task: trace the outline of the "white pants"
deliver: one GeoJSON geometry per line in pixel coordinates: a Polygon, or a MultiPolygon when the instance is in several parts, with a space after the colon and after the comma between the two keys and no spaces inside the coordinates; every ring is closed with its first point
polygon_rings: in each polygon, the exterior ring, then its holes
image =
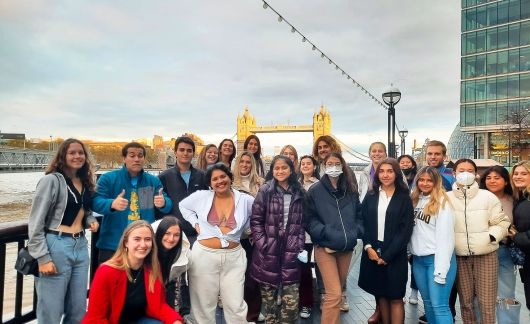
{"type": "Polygon", "coordinates": [[[223,303],[224,318],[227,324],[240,323],[246,323],[247,305],[243,298],[244,285],[246,265],[246,256],[244,251],[241,246],[231,249],[213,249],[203,246],[197,241],[193,246],[191,253],[191,264],[188,271],[191,302],[191,312],[197,324],[211,324],[216,322],[215,314],[218,300],[219,293],[223,303]]]}

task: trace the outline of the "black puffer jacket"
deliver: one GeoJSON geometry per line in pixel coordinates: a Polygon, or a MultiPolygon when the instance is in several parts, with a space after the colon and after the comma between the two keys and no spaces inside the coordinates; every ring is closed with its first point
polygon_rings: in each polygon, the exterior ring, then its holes
{"type": "Polygon", "coordinates": [[[319,182],[310,187],[304,203],[304,214],[306,230],[310,235],[312,242],[322,247],[326,247],[338,251],[349,251],[353,250],[357,242],[357,238],[361,237],[363,231],[361,211],[361,206],[358,193],[350,193],[341,188],[337,190],[333,188],[327,175],[324,175],[319,182]]]}
{"type": "Polygon", "coordinates": [[[513,216],[513,221],[516,228],[518,232],[514,237],[514,241],[517,246],[528,255],[530,251],[530,199],[527,193],[518,201],[514,205],[513,216]]]}

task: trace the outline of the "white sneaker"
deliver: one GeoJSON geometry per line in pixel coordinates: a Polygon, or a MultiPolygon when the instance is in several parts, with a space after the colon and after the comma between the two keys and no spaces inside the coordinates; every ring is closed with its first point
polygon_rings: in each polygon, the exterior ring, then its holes
{"type": "Polygon", "coordinates": [[[258,317],[258,321],[261,322],[265,321],[265,316],[260,312],[258,317]]]}
{"type": "Polygon", "coordinates": [[[412,289],[409,297],[408,302],[413,305],[417,305],[418,303],[418,290],[414,289],[412,289]]]}
{"type": "Polygon", "coordinates": [[[340,307],[340,311],[344,312],[348,312],[350,308],[349,304],[347,300],[346,294],[343,293],[342,295],[342,299],[340,307]]]}
{"type": "Polygon", "coordinates": [[[311,308],[307,307],[302,307],[302,309],[300,313],[300,317],[304,319],[306,319],[310,317],[311,315],[311,308]]]}

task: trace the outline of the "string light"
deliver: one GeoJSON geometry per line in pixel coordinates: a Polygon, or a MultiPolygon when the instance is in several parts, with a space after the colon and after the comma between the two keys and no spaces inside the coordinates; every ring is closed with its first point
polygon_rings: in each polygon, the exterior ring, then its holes
{"type": "Polygon", "coordinates": [[[265,9],[270,8],[278,17],[278,22],[285,22],[291,29],[291,33],[298,33],[302,38],[302,42],[307,42],[312,45],[312,51],[318,50],[320,54],[322,59],[328,59],[329,64],[333,64],[337,70],[341,71],[343,76],[344,76],[349,80],[351,79],[353,84],[359,88],[367,95],[374,101],[379,105],[385,109],[389,108],[375,96],[358,83],[357,81],[329,57],[304,35],[294,26],[281,15],[280,16],[279,12],[272,7],[265,0],[261,0],[263,3],[263,8],[265,9]]]}

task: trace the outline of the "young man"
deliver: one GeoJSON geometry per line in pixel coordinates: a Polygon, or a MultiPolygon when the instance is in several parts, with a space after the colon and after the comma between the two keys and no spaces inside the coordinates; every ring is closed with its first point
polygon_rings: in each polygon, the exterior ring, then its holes
{"type": "Polygon", "coordinates": [[[205,182],[205,175],[203,171],[193,167],[191,163],[193,157],[195,153],[195,144],[191,138],[183,136],[176,139],[174,150],[176,161],[175,167],[164,171],[158,176],[161,182],[165,191],[171,200],[172,204],[171,214],[175,215],[181,222],[182,230],[186,235],[192,245],[196,241],[197,233],[191,224],[184,219],[178,207],[179,202],[197,190],[205,190],[209,188],[205,182]]]}
{"type": "Polygon", "coordinates": [[[342,154],[341,148],[334,138],[328,135],[323,135],[318,137],[314,143],[312,152],[314,157],[317,161],[319,163],[318,167],[319,169],[319,173],[321,177],[324,175],[323,162],[326,157],[332,152],[342,154]]]}
{"type": "MultiPolygon", "coordinates": [[[[183,136],[176,139],[174,150],[176,159],[175,167],[164,171],[159,176],[165,191],[171,199],[173,206],[171,214],[175,216],[180,220],[182,230],[186,235],[191,245],[195,242],[198,234],[192,225],[184,219],[179,209],[179,202],[197,190],[207,190],[208,186],[205,181],[205,173],[201,170],[194,168],[191,163],[195,153],[195,144],[191,138],[183,136]]],[[[190,302],[189,287],[186,285],[181,285],[181,304],[180,313],[187,316],[190,312],[190,302]]]]}
{"type": "Polygon", "coordinates": [[[111,258],[117,248],[121,235],[129,223],[142,219],[151,223],[155,221],[155,208],[163,213],[170,212],[172,205],[171,201],[163,192],[162,185],[159,179],[143,170],[146,151],[140,143],[132,142],[125,145],[122,149],[122,153],[124,164],[122,168],[103,174],[98,181],[95,195],[93,201],[93,211],[103,215],[99,238],[96,245],[99,249],[98,263],[102,263],[111,258]]]}

